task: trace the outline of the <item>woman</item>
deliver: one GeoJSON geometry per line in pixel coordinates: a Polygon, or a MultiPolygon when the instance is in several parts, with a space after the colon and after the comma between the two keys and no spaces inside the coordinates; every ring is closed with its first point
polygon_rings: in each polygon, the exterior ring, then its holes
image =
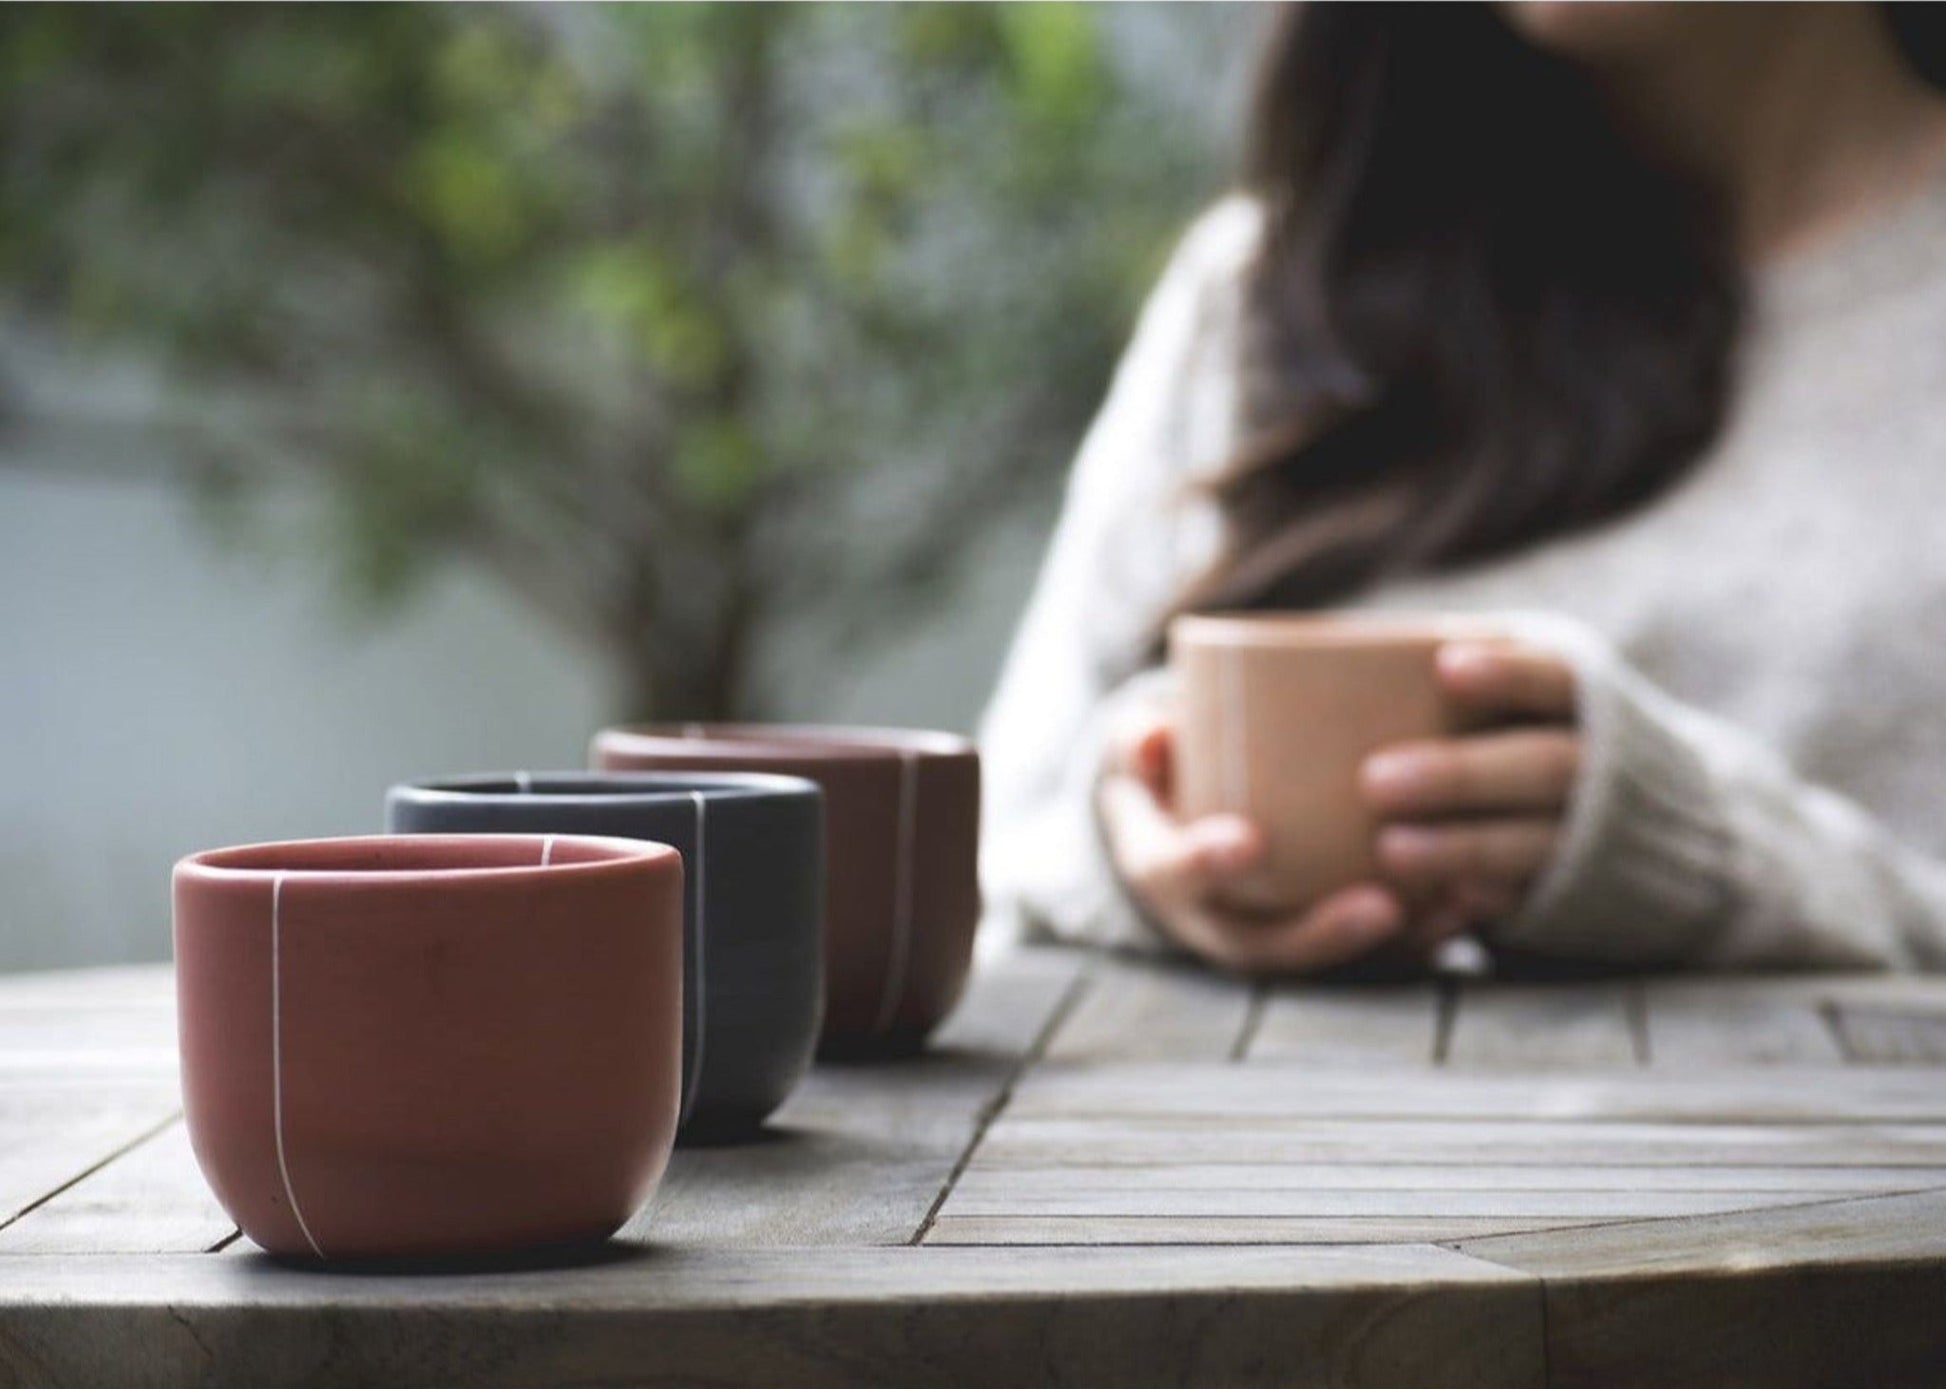
{"type": "Polygon", "coordinates": [[[1077,463],[1055,539],[987,719],[989,895],[1031,926],[1106,944],[1175,946],[1237,971],[1317,971],[1375,951],[1424,953],[1458,932],[1557,957],[1700,966],[1946,967],[1946,129],[1929,6],[1553,4],[1307,7],[1272,34],[1243,189],[1192,228],[1160,282],[1077,463]],[[1154,666],[1171,612],[1242,607],[1546,612],[1558,619],[1514,648],[1448,645],[1439,672],[1450,695],[1498,718],[1498,732],[1382,750],[1363,767],[1386,881],[1428,890],[1438,906],[1409,917],[1390,886],[1361,884],[1286,919],[1226,909],[1224,885],[1263,850],[1257,827],[1231,816],[1184,823],[1171,812],[1168,675],[1154,666]]]}

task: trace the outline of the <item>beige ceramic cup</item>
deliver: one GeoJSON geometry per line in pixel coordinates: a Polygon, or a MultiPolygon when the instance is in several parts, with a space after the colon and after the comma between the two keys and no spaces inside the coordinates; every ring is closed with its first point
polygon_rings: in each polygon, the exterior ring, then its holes
{"type": "Polygon", "coordinates": [[[1175,770],[1178,811],[1186,820],[1223,812],[1243,815],[1259,825],[1268,840],[1266,858],[1225,893],[1227,902],[1240,908],[1282,912],[1300,909],[1346,886],[1379,879],[1373,848],[1378,827],[1358,792],[1362,761],[1383,746],[1463,731],[1465,720],[1441,695],[1435,679],[1435,652],[1448,640],[1496,635],[1477,623],[1442,618],[1240,614],[1178,617],[1169,628],[1170,658],[1178,679],[1179,711],[1175,770]]]}

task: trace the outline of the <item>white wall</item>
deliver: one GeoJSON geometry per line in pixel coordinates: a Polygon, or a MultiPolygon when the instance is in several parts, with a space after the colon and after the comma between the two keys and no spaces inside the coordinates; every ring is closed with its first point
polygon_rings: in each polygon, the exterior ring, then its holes
{"type": "Polygon", "coordinates": [[[167,956],[169,868],[177,855],[221,843],[377,830],[384,788],[400,776],[509,765],[576,765],[604,709],[599,671],[524,613],[466,574],[445,574],[398,621],[360,627],[334,608],[315,570],[297,561],[272,564],[218,546],[168,483],[11,471],[0,465],[0,947],[0,968],[167,956]]]}
{"type": "MultiPolygon", "coordinates": [[[[469,570],[446,572],[394,619],[360,623],[336,606],[313,561],[241,551],[217,542],[178,489],[164,479],[11,468],[0,463],[0,969],[167,957],[169,865],[184,852],[228,843],[378,830],[383,789],[397,778],[468,770],[581,766],[588,736],[607,716],[605,676],[592,656],[564,642],[494,585],[469,570]]],[[[985,548],[941,617],[885,651],[862,655],[788,643],[772,657],[797,673],[785,686],[787,717],[970,728],[983,702],[1041,544],[1038,525],[1001,532],[985,548]]],[[[292,496],[270,506],[273,531],[300,525],[305,503],[292,496]]]]}

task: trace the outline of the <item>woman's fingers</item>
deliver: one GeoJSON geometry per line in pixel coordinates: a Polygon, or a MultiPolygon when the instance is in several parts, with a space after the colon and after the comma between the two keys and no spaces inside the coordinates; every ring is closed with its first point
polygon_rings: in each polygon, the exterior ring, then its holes
{"type": "Polygon", "coordinates": [[[1174,721],[1165,710],[1157,706],[1147,706],[1126,715],[1113,730],[1108,741],[1105,771],[1130,776],[1144,784],[1159,801],[1167,805],[1173,794],[1174,721]]]}
{"type": "Polygon", "coordinates": [[[1397,935],[1405,925],[1405,912],[1390,892],[1376,886],[1364,885],[1343,890],[1296,916],[1263,920],[1243,918],[1203,906],[1181,912],[1166,924],[1178,940],[1214,964],[1241,974],[1309,973],[1335,966],[1363,955],[1397,935]]]}
{"type": "Polygon", "coordinates": [[[1572,667],[1558,656],[1507,642],[1453,641],[1441,647],[1436,658],[1437,677],[1444,691],[1462,706],[1484,714],[1567,722],[1573,720],[1576,710],[1576,680],[1572,667]]]}
{"type": "Polygon", "coordinates": [[[1578,735],[1567,728],[1531,728],[1396,745],[1379,751],[1364,762],[1359,779],[1366,802],[1381,817],[1403,818],[1498,811],[1560,811],[1566,804],[1579,771],[1580,747],[1578,735]]]}
{"type": "Polygon", "coordinates": [[[1118,774],[1103,779],[1099,795],[1118,869],[1129,884],[1154,907],[1198,901],[1210,893],[1225,877],[1252,865],[1264,850],[1262,834],[1245,818],[1221,814],[1186,823],[1176,821],[1148,783],[1134,775],[1118,774]]]}
{"type": "Polygon", "coordinates": [[[1174,939],[1215,965],[1244,974],[1309,972],[1360,956],[1397,934],[1405,925],[1405,911],[1389,890],[1369,885],[1348,889],[1290,918],[1268,918],[1227,910],[1217,901],[1225,884],[1261,858],[1265,848],[1261,832],[1243,817],[1219,815],[1185,823],[1177,821],[1144,781],[1124,771],[1105,776],[1097,793],[1118,870],[1134,893],[1174,939]]]}
{"type": "Polygon", "coordinates": [[[1376,845],[1379,864],[1387,878],[1410,888],[1465,883],[1526,884],[1541,874],[1556,849],[1561,823],[1554,817],[1528,817],[1431,824],[1395,824],[1381,828],[1376,845]]]}

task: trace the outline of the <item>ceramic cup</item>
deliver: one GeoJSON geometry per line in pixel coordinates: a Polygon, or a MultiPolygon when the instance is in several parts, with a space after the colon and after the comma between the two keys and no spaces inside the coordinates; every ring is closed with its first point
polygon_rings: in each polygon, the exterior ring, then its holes
{"type": "Polygon", "coordinates": [[[331,1259],[450,1255],[599,1240],[613,1233],[649,1197],[669,1158],[677,1116],[682,1001],[682,867],[675,849],[631,840],[569,836],[362,837],[253,845],[195,854],[175,866],[174,927],[184,1103],[195,1156],[219,1201],[250,1239],[276,1255],[331,1259]]]}
{"type": "Polygon", "coordinates": [[[593,760],[605,770],[757,770],[805,777],[819,784],[825,795],[826,854],[825,945],[826,1008],[821,1048],[827,1054],[912,1051],[954,1006],[966,980],[980,907],[976,867],[980,787],[978,754],[968,741],[950,735],[901,730],[715,724],[606,729],[593,742],[593,760]]]}
{"type": "Polygon", "coordinates": [[[682,854],[686,870],[682,1138],[711,1139],[749,1132],[783,1102],[810,1064],[819,1029],[822,1001],[823,834],[821,792],[802,778],[749,774],[516,773],[440,780],[392,787],[387,799],[387,829],[395,833],[551,832],[621,836],[670,844],[682,854]]]}
{"type": "Polygon", "coordinates": [[[1244,815],[1258,824],[1268,838],[1265,860],[1227,892],[1236,906],[1271,911],[1297,910],[1340,888],[1377,877],[1374,848],[1377,826],[1358,792],[1358,772],[1367,755],[1388,744],[1460,732],[1466,724],[1437,688],[1434,663],[1438,647],[1453,638],[1487,636],[1480,625],[1450,619],[1265,614],[1179,617],[1169,625],[1169,647],[1179,692],[1176,774],[1179,811],[1188,819],[1221,812],[1244,815]]]}

